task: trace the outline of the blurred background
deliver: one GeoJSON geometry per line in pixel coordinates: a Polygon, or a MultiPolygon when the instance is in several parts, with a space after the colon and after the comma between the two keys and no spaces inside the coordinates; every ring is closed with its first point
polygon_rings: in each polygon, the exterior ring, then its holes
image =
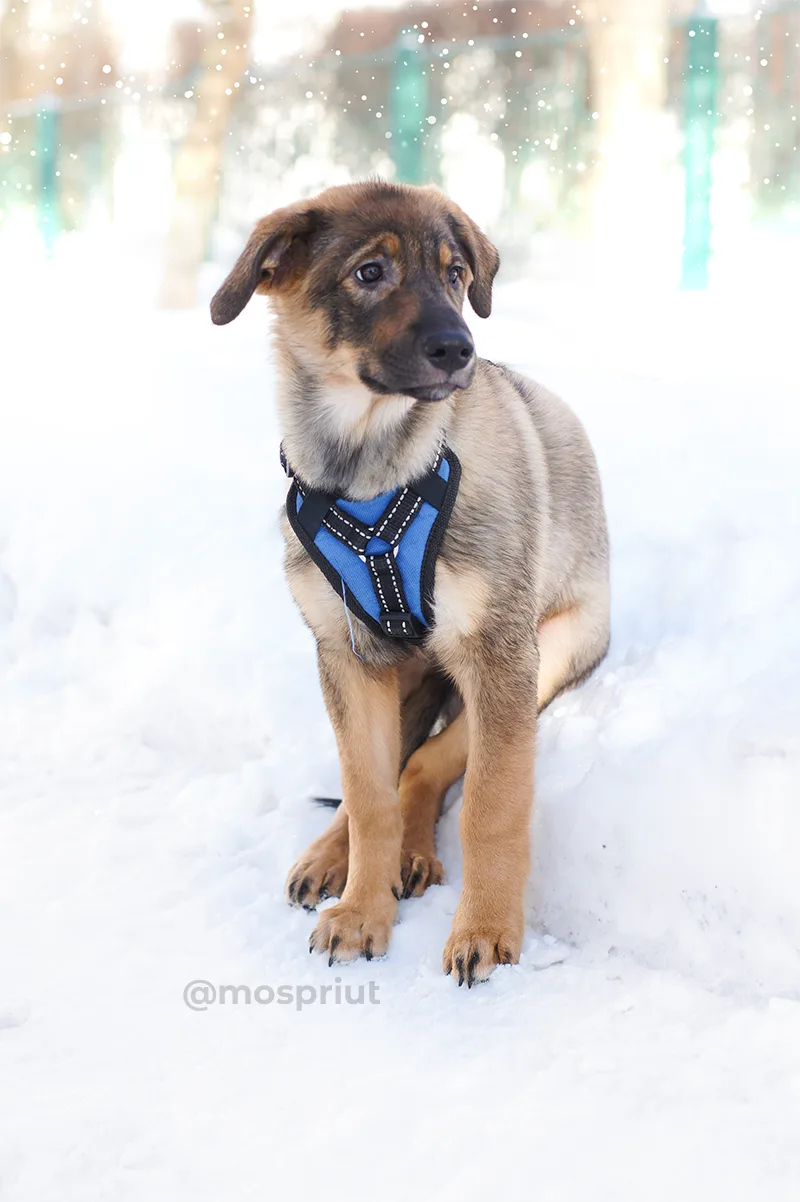
{"type": "Polygon", "coordinates": [[[330,0],[0,0],[0,269],[29,272],[34,263],[125,268],[126,286],[165,308],[190,308],[207,295],[207,264],[229,262],[255,218],[287,200],[369,174],[441,185],[484,226],[504,254],[504,282],[535,273],[537,279],[588,277],[614,284],[670,290],[738,289],[755,279],[789,287],[800,262],[800,154],[800,0],[675,0],[448,0],[415,4],[373,3],[342,10],[330,0]]]}

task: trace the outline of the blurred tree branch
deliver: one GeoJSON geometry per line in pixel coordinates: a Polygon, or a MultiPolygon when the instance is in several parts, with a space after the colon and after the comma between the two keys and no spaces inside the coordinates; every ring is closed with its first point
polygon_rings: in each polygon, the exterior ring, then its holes
{"type": "Polygon", "coordinates": [[[224,142],[244,71],[248,64],[249,27],[254,0],[204,0],[210,18],[206,29],[201,64],[192,85],[195,96],[195,109],[185,138],[177,154],[173,172],[174,198],[160,297],[160,306],[168,308],[188,308],[196,305],[198,273],[204,260],[218,204],[224,142]]]}

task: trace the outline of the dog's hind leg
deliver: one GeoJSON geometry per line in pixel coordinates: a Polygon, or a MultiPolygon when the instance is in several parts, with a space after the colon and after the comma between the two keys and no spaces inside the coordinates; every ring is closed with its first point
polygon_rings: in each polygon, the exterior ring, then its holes
{"type": "Polygon", "coordinates": [[[410,758],[427,740],[436,722],[455,692],[452,682],[438,671],[426,671],[417,681],[411,676],[405,688],[401,669],[401,687],[403,691],[401,717],[402,736],[401,755],[401,775],[410,758]]]}
{"type": "Polygon", "coordinates": [[[539,652],[538,687],[538,707],[540,711],[562,692],[583,682],[605,656],[609,642],[607,605],[600,601],[593,605],[575,604],[545,619],[538,627],[537,637],[539,652]]]}
{"type": "Polygon", "coordinates": [[[312,909],[328,896],[340,897],[346,884],[349,858],[349,829],[347,816],[344,806],[340,804],[328,829],[318,838],[311,843],[292,868],[287,879],[287,900],[292,904],[302,905],[307,909],[312,909]]]}
{"type": "Polygon", "coordinates": [[[444,877],[443,867],[436,857],[435,830],[447,789],[463,775],[466,767],[468,745],[466,716],[463,709],[444,730],[428,739],[410,758],[400,778],[399,789],[401,811],[403,818],[403,836],[401,870],[403,897],[421,896],[429,885],[441,883],[444,877]]]}

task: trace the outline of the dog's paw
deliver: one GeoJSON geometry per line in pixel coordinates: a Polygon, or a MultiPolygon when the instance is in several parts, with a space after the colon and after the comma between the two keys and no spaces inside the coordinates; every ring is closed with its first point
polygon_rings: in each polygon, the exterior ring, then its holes
{"type": "Polygon", "coordinates": [[[286,896],[290,904],[303,906],[307,910],[313,910],[318,903],[329,897],[340,897],[344,891],[348,872],[348,852],[346,847],[333,847],[315,852],[310,848],[295,864],[287,877],[286,896]]]}
{"type": "Polygon", "coordinates": [[[420,897],[429,886],[442,884],[444,877],[444,870],[439,860],[434,856],[419,853],[403,848],[401,863],[402,898],[420,897]]]}
{"type": "Polygon", "coordinates": [[[523,935],[514,932],[510,923],[507,929],[493,929],[488,925],[463,923],[456,921],[445,945],[443,956],[443,966],[444,972],[457,978],[459,986],[466,983],[468,988],[488,978],[497,965],[518,963],[523,935]]]}
{"type": "Polygon", "coordinates": [[[390,895],[390,902],[369,909],[356,907],[341,901],[323,912],[309,940],[309,951],[329,955],[328,963],[351,961],[363,955],[367,960],[384,955],[388,949],[392,927],[396,917],[397,903],[394,896],[390,895]]]}

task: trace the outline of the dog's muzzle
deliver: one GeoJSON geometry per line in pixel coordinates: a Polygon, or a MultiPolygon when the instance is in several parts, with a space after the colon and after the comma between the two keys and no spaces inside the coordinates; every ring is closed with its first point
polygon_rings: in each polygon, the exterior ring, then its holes
{"type": "Polygon", "coordinates": [[[474,342],[466,329],[444,329],[426,333],[421,337],[419,347],[422,356],[430,361],[433,366],[451,376],[463,370],[469,366],[474,356],[474,342]]]}
{"type": "Polygon", "coordinates": [[[376,372],[367,370],[359,373],[362,380],[370,389],[380,394],[400,394],[422,401],[442,401],[456,390],[468,387],[472,381],[476,364],[475,346],[468,328],[450,308],[442,312],[423,315],[416,328],[409,331],[411,337],[396,344],[380,363],[376,372]]]}

